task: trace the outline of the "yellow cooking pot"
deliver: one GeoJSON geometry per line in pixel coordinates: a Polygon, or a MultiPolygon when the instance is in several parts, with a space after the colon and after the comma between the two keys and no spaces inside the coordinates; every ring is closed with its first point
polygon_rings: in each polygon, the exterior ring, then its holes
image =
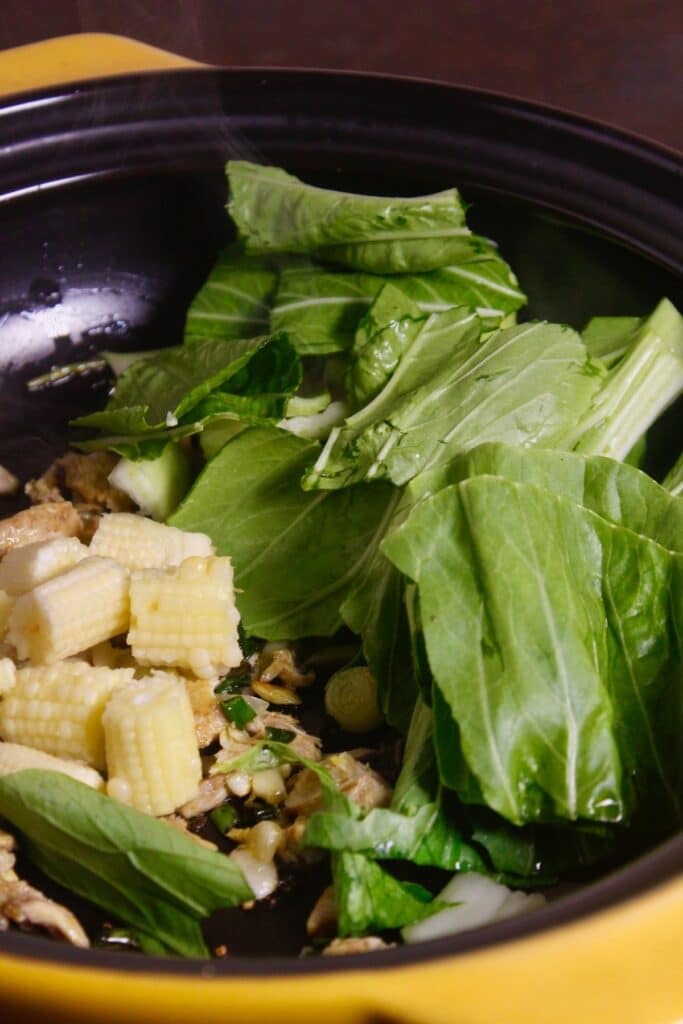
{"type": "MultiPolygon", "coordinates": [[[[281,960],[274,968],[244,961],[244,972],[225,976],[216,962],[186,974],[181,963],[163,970],[153,961],[118,959],[116,967],[103,969],[97,954],[64,955],[64,946],[32,940],[24,954],[20,938],[9,946],[0,935],[0,1002],[4,1021],[76,1023],[82,1021],[170,1024],[244,1022],[307,1024],[388,1021],[424,1024],[674,1024],[683,1021],[683,876],[674,874],[660,884],[649,878],[638,894],[606,902],[606,906],[564,923],[555,923],[530,936],[510,937],[458,954],[425,956],[416,948],[398,962],[390,955],[383,961],[316,961],[314,966],[281,960]]],[[[88,34],[68,37],[6,51],[0,58],[0,93],[7,95],[111,75],[199,67],[195,62],[117,36],[88,34]]]]}

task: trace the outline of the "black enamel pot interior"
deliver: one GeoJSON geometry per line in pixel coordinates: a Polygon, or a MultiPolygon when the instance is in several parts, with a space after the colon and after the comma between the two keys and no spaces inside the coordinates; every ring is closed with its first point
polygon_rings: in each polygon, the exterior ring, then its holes
{"type": "MultiPolygon", "coordinates": [[[[227,234],[223,164],[229,156],[279,164],[313,183],[379,194],[416,194],[458,185],[471,205],[470,225],[497,240],[530,298],[528,314],[581,325],[595,314],[643,315],[665,294],[683,306],[683,213],[680,202],[683,161],[679,155],[606,127],[512,99],[439,84],[338,73],[247,70],[187,70],[118,78],[10,98],[0,105],[0,462],[24,478],[40,471],[66,447],[68,417],[103,403],[108,382],[97,377],[30,394],[25,382],[54,365],[89,358],[100,349],[137,349],[180,342],[185,310],[227,234]]],[[[364,958],[363,967],[391,965],[470,950],[562,924],[642,892],[683,871],[683,837],[678,836],[626,867],[523,917],[455,936],[364,958]]],[[[307,907],[295,891],[233,924],[220,924],[232,935],[239,928],[239,955],[212,965],[216,974],[272,971],[275,956],[297,953],[305,941],[304,924],[307,907]]],[[[194,962],[168,962],[96,950],[85,953],[31,935],[0,934],[0,949],[44,959],[190,973],[207,970],[194,962]]],[[[668,468],[681,448],[683,404],[680,400],[650,432],[647,468],[657,477],[668,468]]],[[[279,973],[345,969],[348,958],[295,960],[278,961],[279,973]]],[[[14,509],[6,499],[0,515],[14,509]]]]}

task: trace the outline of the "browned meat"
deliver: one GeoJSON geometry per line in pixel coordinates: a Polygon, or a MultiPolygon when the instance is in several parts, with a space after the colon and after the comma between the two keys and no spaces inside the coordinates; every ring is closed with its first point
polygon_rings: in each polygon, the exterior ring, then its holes
{"type": "Polygon", "coordinates": [[[226,719],[215,696],[211,679],[185,679],[185,683],[194,716],[197,742],[199,748],[203,749],[209,746],[218,736],[226,724],[226,719]]]}
{"type": "MultiPolygon", "coordinates": [[[[348,752],[324,757],[321,763],[326,766],[340,789],[350,801],[366,809],[387,806],[391,796],[391,788],[378,773],[357,761],[348,752]]],[[[285,802],[285,808],[293,814],[308,816],[322,807],[322,790],[317,776],[309,769],[305,769],[297,775],[285,802]]]]}
{"type": "Polygon", "coordinates": [[[131,511],[136,507],[129,497],[110,483],[107,477],[118,461],[118,457],[107,452],[97,452],[86,454],[68,452],[63,456],[57,459],[41,477],[28,483],[25,489],[28,496],[35,503],[50,502],[66,498],[88,507],[93,511],[110,511],[114,512],[131,511]]]}
{"type": "Polygon", "coordinates": [[[74,536],[80,537],[82,529],[81,519],[73,505],[65,500],[35,506],[21,511],[10,517],[0,520],[0,558],[12,549],[60,535],[69,537],[74,536]]]}

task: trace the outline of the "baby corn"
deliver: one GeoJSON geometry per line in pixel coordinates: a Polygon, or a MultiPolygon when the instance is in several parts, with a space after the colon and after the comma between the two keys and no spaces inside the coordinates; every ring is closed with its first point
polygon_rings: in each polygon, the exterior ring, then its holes
{"type": "Polygon", "coordinates": [[[0,777],[24,770],[29,769],[49,770],[59,772],[100,791],[104,789],[104,780],[97,771],[81,762],[59,758],[27,746],[8,742],[0,742],[0,777]]]}
{"type": "Polygon", "coordinates": [[[20,659],[36,664],[50,664],[73,655],[126,631],[129,619],[128,572],[124,567],[108,558],[88,557],[70,569],[17,598],[9,616],[6,639],[16,647],[20,659]]]}
{"type": "Polygon", "coordinates": [[[68,569],[84,558],[88,556],[88,548],[75,537],[56,537],[10,550],[0,561],[0,587],[10,595],[17,596],[25,593],[68,569]]]}
{"type": "Polygon", "coordinates": [[[214,554],[214,548],[209,536],[199,533],[190,533],[156,522],[137,514],[115,513],[103,516],[90,545],[90,554],[113,558],[131,570],[179,565],[183,560],[192,556],[208,557],[214,554]]]}
{"type": "Polygon", "coordinates": [[[16,666],[11,658],[0,658],[0,696],[5,695],[13,689],[16,681],[16,666]]]}
{"type": "Polygon", "coordinates": [[[105,766],[102,715],[108,700],[116,688],[133,680],[133,669],[95,668],[82,661],[73,660],[51,666],[18,669],[14,686],[0,704],[0,738],[9,742],[23,744],[62,758],[82,760],[99,769],[105,766]]]}
{"type": "Polygon", "coordinates": [[[130,629],[128,640],[136,660],[147,665],[175,666],[191,670],[197,676],[205,677],[221,674],[240,663],[242,659],[237,630],[239,615],[235,605],[232,567],[229,558],[207,558],[191,557],[175,568],[142,570],[132,573],[130,592],[130,629]]]}
{"type": "Polygon", "coordinates": [[[160,672],[136,681],[114,693],[103,715],[108,773],[107,791],[109,795],[144,812],[158,816],[169,814],[197,795],[202,773],[190,701],[182,681],[172,674],[160,672]]]}

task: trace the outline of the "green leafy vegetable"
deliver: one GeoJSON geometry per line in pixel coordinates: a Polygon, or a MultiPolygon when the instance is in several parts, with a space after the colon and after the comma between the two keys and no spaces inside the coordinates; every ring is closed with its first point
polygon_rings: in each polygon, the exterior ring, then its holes
{"type": "Polygon", "coordinates": [[[396,273],[429,270],[459,261],[472,251],[471,234],[465,223],[465,213],[457,190],[453,189],[428,196],[401,199],[357,195],[312,187],[276,167],[266,167],[239,161],[232,161],[226,166],[231,196],[228,208],[246,248],[254,252],[287,252],[309,254],[331,262],[377,273],[396,273]]]}
{"type": "Polygon", "coordinates": [[[465,305],[477,312],[486,330],[497,328],[505,315],[513,313],[526,302],[513,273],[490,242],[472,237],[469,251],[461,263],[423,274],[380,275],[350,271],[334,271],[307,261],[287,268],[281,272],[271,315],[271,330],[287,330],[301,354],[325,354],[348,351],[352,346],[357,325],[385,285],[389,282],[400,291],[408,304],[414,303],[420,313],[442,312],[452,307],[465,305]]]}
{"type": "Polygon", "coordinates": [[[344,852],[335,854],[332,858],[332,870],[338,916],[338,930],[341,937],[367,934],[383,930],[400,928],[431,916],[444,908],[445,904],[434,900],[430,892],[417,884],[399,881],[373,861],[357,853],[344,852]]]}
{"type": "Polygon", "coordinates": [[[601,382],[602,371],[587,359],[584,344],[572,329],[545,323],[534,323],[495,332],[482,342],[478,318],[467,311],[454,310],[432,315],[404,355],[385,387],[371,402],[349,418],[343,427],[333,430],[319,458],[304,479],[304,488],[338,488],[360,481],[387,478],[399,485],[424,470],[443,464],[460,451],[486,441],[495,440],[523,444],[540,443],[550,446],[584,413],[601,382]]]}
{"type": "Polygon", "coordinates": [[[267,333],[269,324],[270,301],[277,282],[277,270],[271,261],[242,253],[236,246],[230,246],[220,252],[207,280],[196,295],[188,310],[185,328],[185,344],[201,343],[204,339],[223,340],[242,339],[267,333]]]}
{"type": "Polygon", "coordinates": [[[601,360],[607,367],[611,367],[621,359],[633,345],[639,333],[643,323],[643,319],[636,317],[593,317],[582,330],[582,337],[591,357],[601,360]]]}
{"type": "Polygon", "coordinates": [[[680,761],[665,754],[659,722],[663,707],[679,699],[680,654],[673,624],[678,620],[680,558],[647,538],[612,524],[583,507],[535,486],[482,475],[452,486],[420,503],[403,526],[384,542],[383,551],[418,585],[428,654],[435,681],[457,724],[463,754],[489,805],[515,823],[560,817],[620,821],[651,799],[666,807],[670,820],[680,816],[680,761]]]}
{"type": "Polygon", "coordinates": [[[238,340],[206,340],[193,345],[169,349],[134,363],[121,375],[105,410],[74,419],[72,425],[105,431],[106,435],[80,446],[89,450],[107,446],[131,457],[129,450],[137,444],[144,457],[153,457],[146,451],[161,440],[175,439],[201,430],[205,424],[215,418],[279,418],[284,412],[289,398],[301,383],[301,363],[285,334],[238,340]]]}
{"type": "Polygon", "coordinates": [[[675,464],[664,479],[663,483],[663,487],[673,495],[678,496],[683,496],[683,452],[675,464]]]}
{"type": "Polygon", "coordinates": [[[239,606],[246,631],[269,640],[333,634],[341,625],[339,607],[383,536],[394,493],[388,485],[348,489],[336,495],[303,492],[299,480],[319,452],[319,445],[275,428],[251,428],[229,442],[201,473],[190,493],[168,522],[183,529],[209,533],[219,553],[232,556],[239,606]]]}
{"type": "Polygon", "coordinates": [[[155,949],[193,957],[209,956],[198,923],[217,909],[239,905],[253,896],[237,865],[224,855],[208,850],[168,825],[98,793],[60,773],[30,770],[0,778],[0,815],[21,832],[25,852],[47,876],[106,910],[154,943],[155,949]]]}
{"type": "Polygon", "coordinates": [[[600,454],[623,460],[649,427],[676,398],[683,393],[683,317],[667,299],[663,299],[631,342],[626,354],[610,373],[601,388],[595,395],[590,408],[579,418],[577,426],[570,433],[568,446],[588,454],[600,454]]]}

